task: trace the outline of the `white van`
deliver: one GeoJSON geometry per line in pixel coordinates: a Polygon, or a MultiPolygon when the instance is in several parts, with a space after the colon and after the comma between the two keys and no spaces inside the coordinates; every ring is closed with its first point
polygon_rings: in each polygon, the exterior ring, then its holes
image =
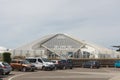
{"type": "Polygon", "coordinates": [[[55,69],[55,67],[54,63],[47,59],[48,58],[35,57],[29,57],[25,59],[27,60],[31,63],[34,64],[37,69],[46,70],[51,70],[55,69]]]}

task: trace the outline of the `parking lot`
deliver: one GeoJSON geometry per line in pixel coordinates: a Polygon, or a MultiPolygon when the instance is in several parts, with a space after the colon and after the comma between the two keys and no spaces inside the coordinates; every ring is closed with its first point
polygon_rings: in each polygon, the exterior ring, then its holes
{"type": "Polygon", "coordinates": [[[120,76],[120,69],[118,68],[103,68],[97,69],[81,68],[73,68],[75,69],[70,70],[72,69],[63,70],[47,71],[43,71],[39,70],[34,72],[28,72],[12,71],[9,75],[3,76],[3,78],[1,79],[6,80],[62,80],[60,79],[65,80],[115,80],[113,79],[117,80],[118,76],[119,74],[120,76]]]}

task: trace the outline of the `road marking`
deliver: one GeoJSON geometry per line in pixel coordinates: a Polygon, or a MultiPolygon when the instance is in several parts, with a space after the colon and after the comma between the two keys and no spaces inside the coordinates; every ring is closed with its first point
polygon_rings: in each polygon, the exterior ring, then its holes
{"type": "MultiPolygon", "coordinates": [[[[27,72],[23,73],[13,76],[7,79],[10,80],[11,80],[20,76],[31,74],[34,74],[32,72],[30,73],[25,73],[27,72]]],[[[42,72],[44,71],[39,71],[42,72]]]]}
{"type": "Polygon", "coordinates": [[[33,74],[31,73],[26,73],[22,74],[19,74],[9,78],[8,80],[11,80],[17,77],[22,76],[28,74],[33,74]]]}
{"type": "Polygon", "coordinates": [[[80,74],[93,75],[108,75],[108,73],[111,77],[113,74],[114,73],[110,73],[104,72],[105,73],[101,72],[80,72],[74,71],[70,72],[68,71],[64,72],[62,71],[58,71],[56,72],[67,73],[76,74],[80,74]]]}
{"type": "MultiPolygon", "coordinates": [[[[22,78],[25,79],[30,79],[30,78],[34,80],[35,78],[38,79],[50,79],[48,78],[53,79],[58,79],[56,78],[63,79],[65,78],[66,79],[74,78],[72,79],[77,78],[109,78],[111,80],[113,80],[115,78],[111,79],[110,78],[115,77],[116,74],[118,74],[118,73],[114,73],[114,75],[111,71],[111,73],[107,72],[109,73],[105,72],[83,72],[73,71],[69,71],[65,70],[67,71],[63,70],[65,71],[54,71],[56,72],[72,74],[73,75],[68,75],[64,76],[66,75],[52,76],[35,76],[37,77],[32,76],[34,77],[30,76],[28,77],[23,75],[27,75],[32,74],[34,73],[23,73],[13,76],[7,79],[10,80],[17,79],[17,77],[18,77],[24,76],[24,77],[22,78]]],[[[37,71],[40,72],[44,72],[47,73],[45,71],[37,71]]]]}
{"type": "Polygon", "coordinates": [[[104,75],[99,76],[91,75],[93,76],[89,75],[72,75],[68,76],[46,76],[34,77],[24,77],[24,79],[29,79],[29,78],[34,80],[37,79],[59,79],[57,78],[62,79],[67,79],[76,78],[74,79],[79,78],[110,78],[110,76],[102,76],[104,75]]]}

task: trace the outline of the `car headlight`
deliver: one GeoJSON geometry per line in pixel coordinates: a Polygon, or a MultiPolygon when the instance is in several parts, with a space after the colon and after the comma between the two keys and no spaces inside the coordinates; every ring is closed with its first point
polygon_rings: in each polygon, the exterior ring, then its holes
{"type": "Polygon", "coordinates": [[[46,64],[43,65],[48,66],[50,65],[46,63],[46,64]]]}

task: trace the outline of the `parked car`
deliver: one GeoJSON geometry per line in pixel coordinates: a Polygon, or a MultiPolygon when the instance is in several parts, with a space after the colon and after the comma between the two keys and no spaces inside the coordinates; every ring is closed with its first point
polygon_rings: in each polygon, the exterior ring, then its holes
{"type": "Polygon", "coordinates": [[[114,65],[116,68],[120,68],[120,60],[116,60],[118,61],[115,61],[114,65]]]}
{"type": "Polygon", "coordinates": [[[12,68],[8,63],[4,62],[0,62],[0,74],[2,75],[6,74],[4,75],[7,75],[11,72],[12,68]]]}
{"type": "Polygon", "coordinates": [[[66,59],[64,60],[51,60],[55,65],[57,69],[69,69],[67,68],[72,69],[73,67],[73,65],[72,60],[68,59],[69,60],[66,59]]]}
{"type": "Polygon", "coordinates": [[[46,70],[54,70],[55,69],[55,65],[48,59],[47,58],[35,57],[28,57],[30,58],[26,58],[26,60],[35,65],[37,69],[46,70]]]}
{"type": "Polygon", "coordinates": [[[26,60],[12,60],[10,64],[14,71],[14,69],[16,69],[24,72],[29,71],[34,71],[36,69],[35,65],[34,65],[30,63],[26,60]]]}
{"type": "MultiPolygon", "coordinates": [[[[0,75],[2,75],[3,73],[3,71],[1,67],[0,68],[0,75]]],[[[0,77],[1,77],[2,76],[0,76],[0,77]]]]}
{"type": "Polygon", "coordinates": [[[100,68],[100,62],[96,61],[88,61],[84,63],[83,62],[83,67],[86,68],[100,68]]]}

